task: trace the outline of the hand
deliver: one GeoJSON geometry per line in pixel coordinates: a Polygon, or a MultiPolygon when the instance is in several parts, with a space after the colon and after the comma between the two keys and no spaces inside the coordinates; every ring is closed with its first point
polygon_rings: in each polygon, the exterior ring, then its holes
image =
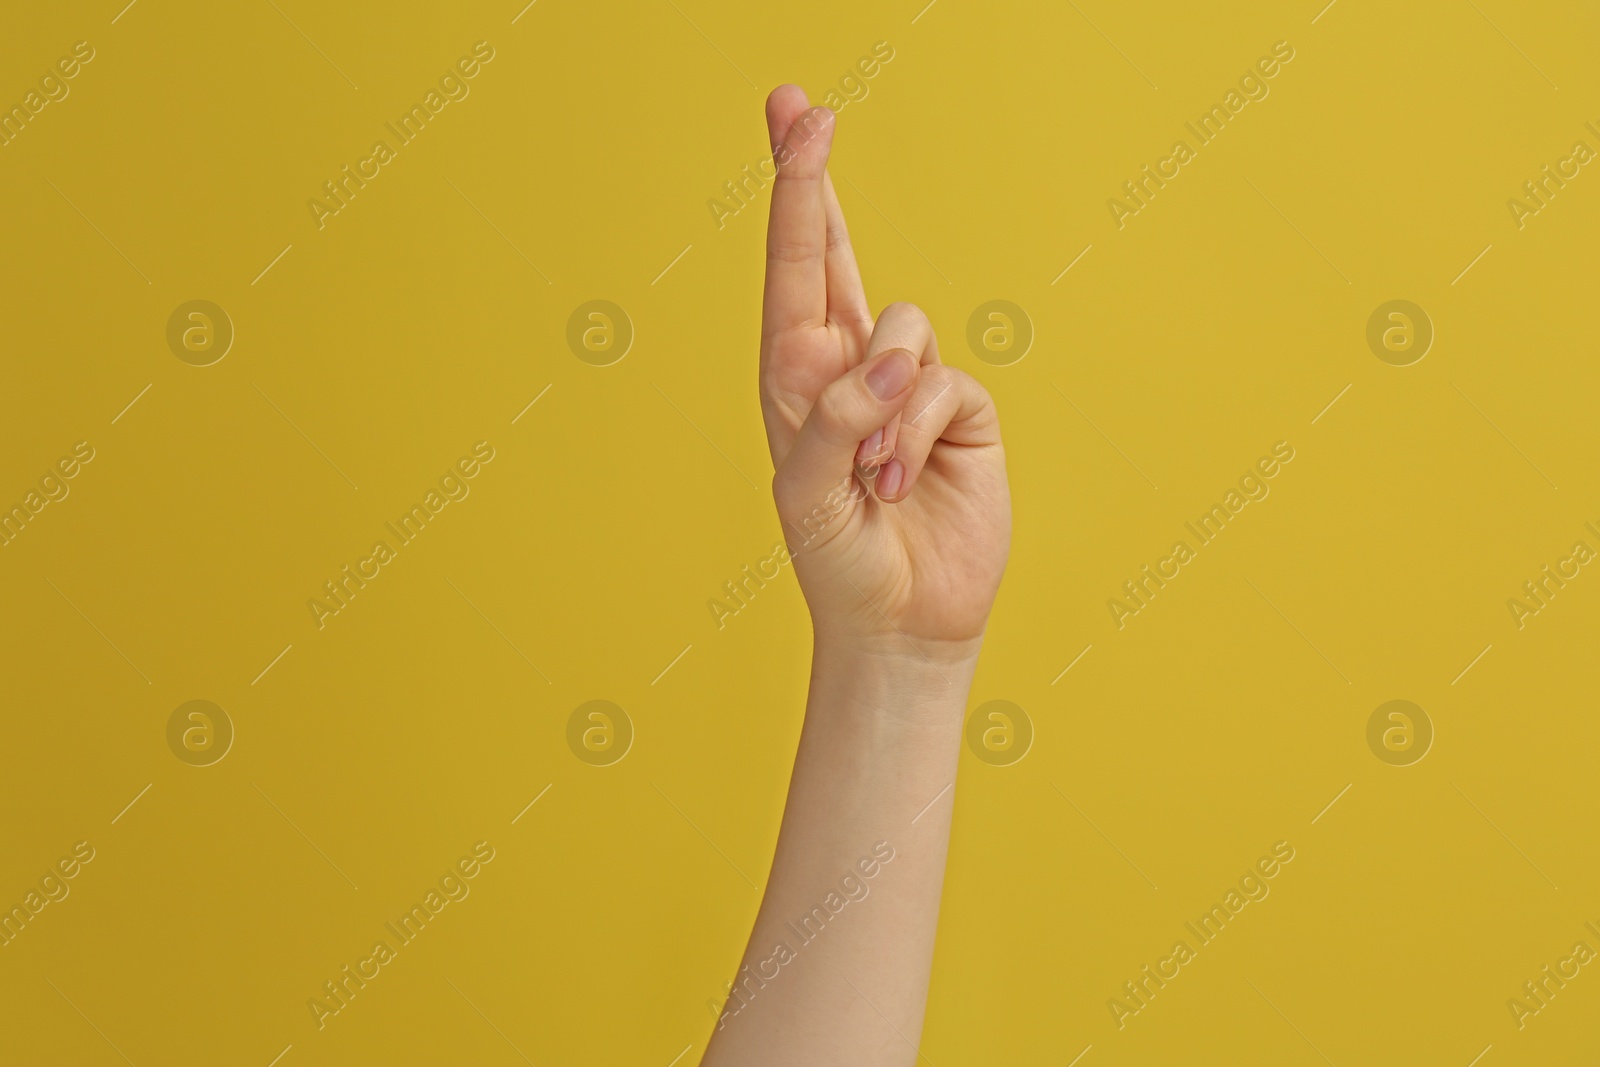
{"type": "Polygon", "coordinates": [[[940,364],[931,323],[911,304],[892,304],[873,322],[841,210],[826,169],[836,120],[827,108],[809,108],[804,91],[790,84],[772,92],[765,110],[778,171],[772,194],[760,364],[761,403],[774,467],[774,495],[799,580],[810,608],[819,649],[918,657],[931,663],[969,661],[975,657],[1007,558],[1010,538],[1010,501],[996,411],[986,392],[971,376],[940,364]]]}

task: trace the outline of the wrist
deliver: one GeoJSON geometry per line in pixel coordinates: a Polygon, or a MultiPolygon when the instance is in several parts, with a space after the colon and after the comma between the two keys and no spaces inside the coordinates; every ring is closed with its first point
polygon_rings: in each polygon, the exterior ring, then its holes
{"type": "Polygon", "coordinates": [[[846,628],[828,629],[814,625],[813,655],[844,666],[861,665],[894,676],[904,676],[911,681],[924,672],[948,676],[953,680],[957,674],[969,677],[981,650],[983,635],[961,640],[942,640],[904,634],[896,630],[880,633],[863,633],[846,628]]]}
{"type": "Polygon", "coordinates": [[[888,640],[841,640],[818,633],[814,642],[811,684],[813,697],[825,695],[824,706],[848,708],[897,721],[963,721],[981,642],[937,643],[893,636],[888,640]]]}

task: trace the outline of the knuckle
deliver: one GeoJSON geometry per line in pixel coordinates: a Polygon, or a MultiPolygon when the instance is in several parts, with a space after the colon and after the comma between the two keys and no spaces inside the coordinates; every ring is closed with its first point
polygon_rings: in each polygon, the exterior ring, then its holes
{"type": "Polygon", "coordinates": [[[875,348],[896,347],[907,349],[925,363],[938,362],[936,335],[930,319],[920,306],[904,301],[890,304],[880,312],[873,329],[873,343],[875,348]]]}
{"type": "Polygon", "coordinates": [[[919,306],[911,302],[905,301],[895,301],[885,307],[882,314],[887,315],[918,317],[926,318],[925,314],[919,306]]]}
{"type": "Polygon", "coordinates": [[[858,415],[862,406],[860,393],[864,386],[850,375],[836,380],[823,389],[813,410],[813,416],[817,421],[817,429],[829,442],[838,443],[854,437],[852,427],[860,421],[858,415]]]}
{"type": "Polygon", "coordinates": [[[796,493],[793,474],[789,472],[787,465],[782,465],[774,473],[771,483],[771,492],[780,516],[786,518],[792,514],[796,505],[796,493]]]}
{"type": "Polygon", "coordinates": [[[807,241],[773,238],[767,242],[767,255],[769,259],[782,263],[795,264],[807,263],[817,258],[818,248],[812,243],[807,241]]]}
{"type": "Polygon", "coordinates": [[[828,252],[838,252],[849,251],[851,247],[847,228],[841,223],[836,223],[830,220],[827,226],[825,247],[828,252]]]}
{"type": "Polygon", "coordinates": [[[945,368],[953,390],[958,396],[964,395],[978,402],[980,406],[990,404],[991,400],[987,390],[980,381],[967,372],[958,368],[949,367],[945,368]]]}
{"type": "Polygon", "coordinates": [[[979,405],[990,405],[989,390],[985,389],[983,383],[964,371],[957,370],[958,378],[954,380],[958,388],[978,401],[979,405]]]}
{"type": "Polygon", "coordinates": [[[902,432],[909,437],[919,439],[939,436],[949,421],[960,408],[964,382],[967,376],[960,371],[941,364],[932,364],[922,368],[922,382],[915,408],[902,432]]]}
{"type": "Polygon", "coordinates": [[[770,365],[759,371],[758,384],[759,395],[770,404],[777,405],[788,403],[793,399],[792,393],[784,387],[784,383],[776,366],[770,365]]]}
{"type": "Polygon", "coordinates": [[[923,389],[927,396],[922,409],[934,409],[953,410],[959,403],[962,382],[951,369],[941,364],[932,364],[922,368],[923,389]]]}

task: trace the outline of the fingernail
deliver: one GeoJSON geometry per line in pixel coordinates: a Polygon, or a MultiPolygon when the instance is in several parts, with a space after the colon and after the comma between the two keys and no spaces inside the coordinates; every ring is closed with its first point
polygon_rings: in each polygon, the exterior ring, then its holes
{"type": "Polygon", "coordinates": [[[880,400],[888,400],[897,396],[910,386],[918,368],[918,363],[908,350],[897,349],[885,354],[866,374],[866,382],[873,395],[880,400]]]}
{"type": "Polygon", "coordinates": [[[871,459],[881,447],[884,431],[880,428],[873,433],[870,437],[863,442],[858,450],[858,459],[864,461],[871,459]]]}
{"type": "Polygon", "coordinates": [[[898,460],[891,460],[882,470],[877,480],[876,485],[879,497],[886,500],[895,497],[900,489],[904,474],[903,464],[898,460]]]}

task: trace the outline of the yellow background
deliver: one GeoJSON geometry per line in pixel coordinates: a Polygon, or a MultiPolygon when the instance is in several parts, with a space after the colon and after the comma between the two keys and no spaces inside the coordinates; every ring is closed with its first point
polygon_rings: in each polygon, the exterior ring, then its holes
{"type": "Polygon", "coordinates": [[[1593,1063],[1600,978],[1589,966],[1520,1031],[1505,1004],[1600,919],[1593,776],[1600,580],[1587,568],[1519,632],[1505,602],[1600,520],[1592,295],[1600,184],[1589,166],[1519,231],[1505,203],[1600,120],[1596,15],[1565,3],[1155,5],[922,2],[761,5],[710,0],[342,5],[103,0],[19,7],[0,36],[0,102],[19,102],[55,60],[86,38],[97,56],[0,156],[5,225],[0,501],[14,503],[79,439],[97,456],[0,556],[5,672],[0,903],[16,902],[79,839],[98,855],[0,956],[5,1063],[298,1065],[392,1062],[687,1064],[699,1058],[759,903],[798,732],[808,657],[808,616],[789,570],[718,631],[705,604],[779,538],[754,384],[766,195],[718,229],[706,202],[764,153],[763,94],[788,79],[819,97],[882,39],[896,54],[841,113],[833,168],[873,305],[914,300],[934,319],[945,359],[976,374],[997,398],[1008,446],[1017,535],[971,701],[1014,700],[1037,730],[1026,759],[998,768],[964,753],[924,1051],[932,1064],[1340,1064],[1593,1063]],[[1105,1005],[1279,839],[1297,849],[1271,889],[1120,1032],[1105,1005]],[[470,889],[320,1032],[305,1004],[480,839],[497,849],[470,889]],[[1297,458],[1121,632],[1104,603],[1281,439],[1297,458]],[[305,603],[481,439],[497,457],[346,609],[318,630],[305,603]],[[469,88],[320,231],[305,203],[482,39],[496,50],[469,88]],[[1105,204],[1281,39],[1296,50],[1269,88],[1120,231],[1105,204]],[[1394,297],[1425,307],[1437,337],[1421,363],[1392,368],[1366,348],[1368,314],[1394,297]],[[166,347],[168,314],[196,297],[225,307],[238,335],[221,363],[193,368],[166,347]],[[1421,763],[1388,767],[1366,747],[1367,716],[1396,697],[1422,705],[1438,735],[1421,763]],[[223,706],[238,734],[221,763],[192,768],[166,747],[167,716],[192,698],[223,706]],[[1023,306],[1037,337],[1021,363],[990,367],[964,344],[967,316],[991,298],[1023,306]],[[564,741],[568,714],[591,698],[619,703],[637,732],[621,763],[585,766],[564,741]],[[567,349],[567,316],[593,298],[624,306],[637,334],[624,360],[595,368],[567,349]]]}

